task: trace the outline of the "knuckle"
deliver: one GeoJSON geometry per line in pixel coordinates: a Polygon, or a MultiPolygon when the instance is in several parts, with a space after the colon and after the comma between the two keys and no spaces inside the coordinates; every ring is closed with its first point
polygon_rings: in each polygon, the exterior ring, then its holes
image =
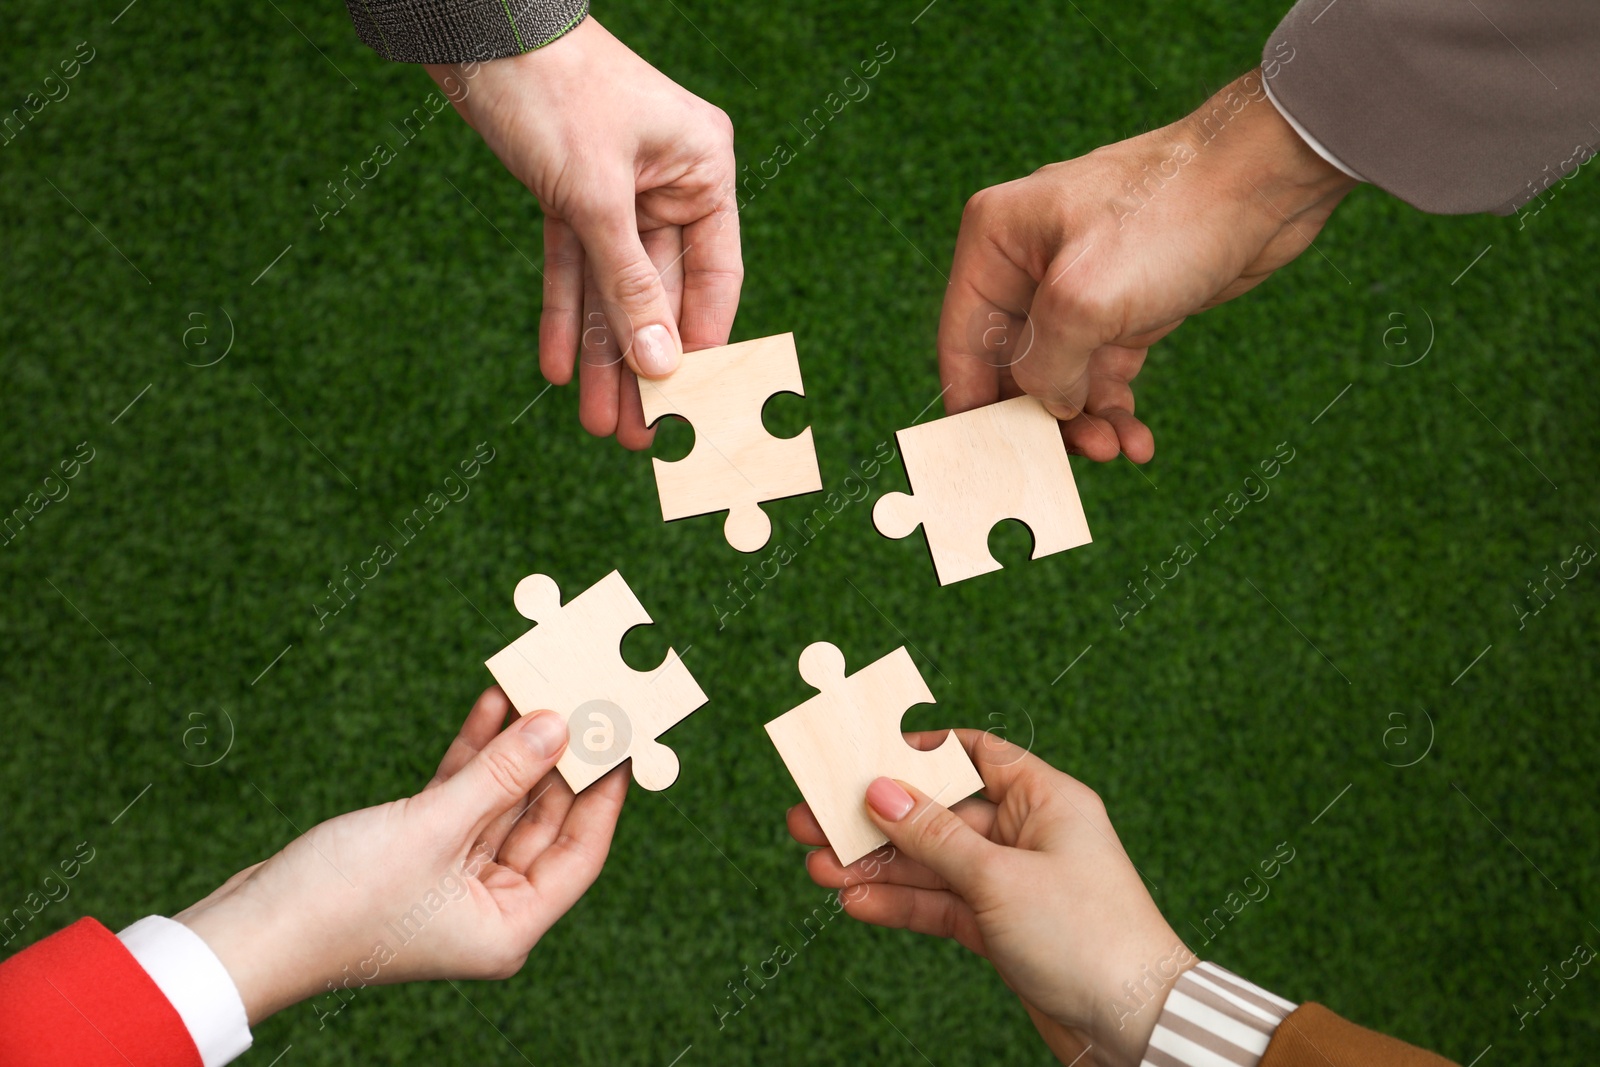
{"type": "Polygon", "coordinates": [[[734,139],[735,128],[732,119],[724,109],[711,104],[708,117],[711,125],[720,139],[730,142],[734,139]]]}
{"type": "Polygon", "coordinates": [[[981,226],[981,221],[992,212],[995,198],[993,187],[980,190],[969,197],[964,207],[962,217],[962,225],[966,226],[969,222],[981,226]]]}
{"type": "Polygon", "coordinates": [[[576,858],[577,879],[586,887],[596,880],[605,866],[608,850],[597,846],[593,843],[567,832],[562,832],[549,848],[565,852],[576,858]]]}
{"type": "Polygon", "coordinates": [[[1087,786],[1083,786],[1083,804],[1096,815],[1104,816],[1107,811],[1103,797],[1095,790],[1087,786]]]}
{"type": "Polygon", "coordinates": [[[936,898],[939,912],[937,920],[940,936],[953,939],[960,926],[963,904],[954,893],[942,893],[936,898]]]}
{"type": "Polygon", "coordinates": [[[506,980],[518,974],[526,962],[528,954],[511,952],[496,955],[485,962],[482,972],[482,978],[490,980],[506,980]]]}
{"type": "Polygon", "coordinates": [[[500,791],[509,796],[517,796],[526,790],[522,784],[526,779],[523,762],[520,758],[502,750],[485,752],[483,756],[485,773],[500,791]]]}
{"type": "MultiPolygon", "coordinates": [[[[1078,285],[1074,286],[1050,286],[1046,296],[1046,304],[1051,308],[1080,321],[1098,325],[1115,324],[1120,318],[1122,311],[1122,301],[1120,295],[1102,286],[1078,285]]],[[[1120,327],[1114,331],[1120,333],[1120,327]]]]}
{"type": "Polygon", "coordinates": [[[1101,822],[1108,821],[1106,805],[1100,794],[1092,788],[1069,777],[1068,780],[1069,792],[1072,802],[1086,817],[1101,822]]]}
{"type": "Polygon", "coordinates": [[[925,823],[922,834],[923,844],[932,851],[942,851],[951,846],[963,828],[958,817],[946,809],[930,814],[925,823]]]}
{"type": "Polygon", "coordinates": [[[685,275],[684,284],[686,289],[693,287],[705,289],[718,288],[725,286],[737,289],[742,286],[745,275],[745,269],[741,258],[728,263],[703,267],[685,275]]]}
{"type": "Polygon", "coordinates": [[[550,274],[568,270],[580,269],[583,265],[582,247],[575,242],[553,242],[547,245],[546,258],[546,273],[545,284],[548,288],[551,284],[550,274]]]}
{"type": "Polygon", "coordinates": [[[701,301],[704,309],[720,317],[737,308],[738,295],[742,289],[745,273],[742,263],[728,266],[698,270],[685,276],[683,284],[684,294],[692,294],[701,301]]]}
{"type": "Polygon", "coordinates": [[[583,246],[575,231],[569,226],[557,224],[554,220],[547,218],[544,241],[546,257],[546,271],[545,284],[549,287],[552,268],[557,274],[564,270],[581,270],[584,261],[583,246]]]}
{"type": "Polygon", "coordinates": [[[630,307],[653,302],[659,291],[658,274],[648,260],[641,258],[628,263],[614,272],[608,281],[611,298],[621,305],[630,307]]]}

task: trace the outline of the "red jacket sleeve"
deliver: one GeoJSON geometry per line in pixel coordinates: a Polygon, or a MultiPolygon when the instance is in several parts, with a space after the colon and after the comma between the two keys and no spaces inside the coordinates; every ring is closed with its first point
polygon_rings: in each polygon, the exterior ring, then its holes
{"type": "Polygon", "coordinates": [[[180,1016],[142,967],[111,932],[93,918],[84,918],[0,963],[0,1065],[16,1067],[203,1067],[200,1054],[180,1016]]]}

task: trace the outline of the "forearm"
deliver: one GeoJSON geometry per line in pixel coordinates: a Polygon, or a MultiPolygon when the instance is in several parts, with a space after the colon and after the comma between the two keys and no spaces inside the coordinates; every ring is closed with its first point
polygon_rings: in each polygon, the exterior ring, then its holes
{"type": "Polygon", "coordinates": [[[1261,69],[1257,68],[1224,87],[1190,115],[1171,126],[1176,144],[1191,157],[1198,173],[1218,183],[1223,196],[1255,203],[1290,219],[1315,211],[1324,217],[1358,182],[1322,157],[1305,142],[1269,99],[1261,69]]]}

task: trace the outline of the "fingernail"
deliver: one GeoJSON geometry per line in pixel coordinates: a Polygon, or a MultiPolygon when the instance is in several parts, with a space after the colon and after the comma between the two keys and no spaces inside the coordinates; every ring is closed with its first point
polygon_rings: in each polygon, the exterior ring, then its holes
{"type": "Polygon", "coordinates": [[[1052,401],[1045,401],[1044,406],[1049,413],[1059,421],[1064,422],[1070,421],[1080,413],[1078,408],[1068,404],[1052,401]]]}
{"type": "Polygon", "coordinates": [[[646,375],[652,377],[668,375],[675,370],[678,362],[677,354],[670,334],[663,325],[649,325],[637,331],[634,336],[633,351],[638,369],[646,375]]]}
{"type": "Polygon", "coordinates": [[[914,807],[914,799],[895,780],[885,777],[879,777],[871,783],[866,792],[866,799],[869,806],[882,817],[892,822],[897,822],[904,818],[914,807]]]}
{"type": "Polygon", "coordinates": [[[568,729],[563,719],[553,712],[540,712],[530,717],[530,720],[524,723],[520,733],[521,738],[543,758],[553,754],[567,741],[568,729]]]}

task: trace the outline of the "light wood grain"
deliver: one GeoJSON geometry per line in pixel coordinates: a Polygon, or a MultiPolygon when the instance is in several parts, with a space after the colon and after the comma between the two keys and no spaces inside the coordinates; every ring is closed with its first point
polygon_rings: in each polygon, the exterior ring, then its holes
{"type": "Polygon", "coordinates": [[[655,739],[708,700],[674,650],[669,650],[660,666],[651,672],[636,672],[621,659],[620,644],[627,630],[653,621],[618,571],[614,571],[563,606],[556,581],[539,573],[521,579],[513,595],[518,612],[539,624],[485,662],[520,714],[552,709],[567,720],[571,738],[557,768],[574,791],[580,791],[631,757],[634,779],[647,790],[659,790],[671,785],[680,771],[677,755],[655,739]]]}
{"type": "Polygon", "coordinates": [[[886,493],[873,507],[875,527],[889,538],[904,538],[921,524],[941,586],[1000,569],[987,547],[990,532],[998,522],[1011,517],[1027,525],[1033,536],[1032,560],[1071,549],[1092,541],[1057,420],[1033,397],[1023,396],[898,431],[896,435],[913,493],[886,493]]]}
{"type": "Polygon", "coordinates": [[[865,813],[865,791],[874,778],[885,776],[908,782],[947,806],[983,788],[982,779],[953,732],[933,751],[919,751],[906,743],[899,725],[906,711],[915,704],[936,702],[904,646],[846,678],[843,653],[831,643],[819,642],[806,647],[799,660],[800,673],[820,694],[765,725],[768,733],[842,864],[850,864],[887,841],[865,813]]]}
{"type": "Polygon", "coordinates": [[[771,436],[762,423],[762,406],[779,391],[805,395],[792,333],[784,334],[685,354],[681,367],[665,380],[638,380],[645,419],[648,425],[671,413],[689,420],[696,438],[691,454],[676,463],[653,459],[663,517],[667,521],[727,510],[724,535],[732,547],[749,553],[760,549],[770,538],[771,522],[759,503],[821,490],[822,485],[810,427],[788,440],[771,436]]]}

